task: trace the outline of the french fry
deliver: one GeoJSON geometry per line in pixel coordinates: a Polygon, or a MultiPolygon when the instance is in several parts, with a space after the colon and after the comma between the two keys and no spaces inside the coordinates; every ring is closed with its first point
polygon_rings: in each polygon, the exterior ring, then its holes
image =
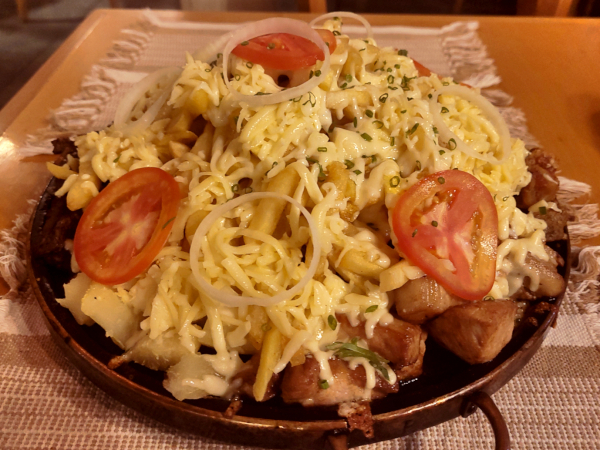
{"type": "Polygon", "coordinates": [[[358,207],[353,202],[356,197],[356,186],[353,180],[350,179],[349,173],[347,167],[342,162],[333,162],[327,166],[327,173],[326,182],[333,182],[339,192],[338,197],[341,200],[345,198],[349,200],[346,205],[346,208],[340,212],[340,217],[348,222],[352,222],[355,218],[358,212],[358,207]]]}
{"type": "Polygon", "coordinates": [[[339,267],[359,275],[370,278],[378,279],[384,268],[374,263],[367,260],[366,254],[354,249],[352,249],[345,253],[340,262],[339,267]]]}
{"type": "Polygon", "coordinates": [[[71,170],[68,164],[61,166],[48,162],[46,164],[48,169],[54,177],[65,180],[71,175],[76,173],[71,170]]]}
{"type": "Polygon", "coordinates": [[[256,401],[263,401],[273,374],[273,369],[281,357],[283,349],[282,342],[282,336],[278,329],[271,323],[271,329],[265,335],[261,351],[259,367],[256,376],[256,380],[253,387],[253,394],[256,401]]]}
{"type": "MultiPolygon", "coordinates": [[[[260,201],[256,211],[249,225],[249,229],[263,232],[267,234],[272,235],[287,204],[285,200],[268,198],[260,201]]],[[[292,167],[288,166],[270,181],[266,191],[292,196],[300,180],[300,176],[292,167]]],[[[245,239],[246,243],[254,243],[253,239],[245,239]]]]}
{"type": "Polygon", "coordinates": [[[269,319],[264,307],[254,305],[250,305],[248,311],[247,320],[249,320],[251,325],[249,333],[249,340],[251,344],[256,350],[260,350],[262,346],[265,333],[269,325],[269,319]]]}
{"type": "Polygon", "coordinates": [[[101,184],[100,180],[93,170],[91,160],[85,160],[87,161],[80,162],[79,175],[67,195],[67,206],[71,211],[75,211],[84,207],[87,206],[94,196],[94,193],[89,189],[84,188],[82,185],[87,182],[93,183],[96,187],[97,190],[101,184]]]}

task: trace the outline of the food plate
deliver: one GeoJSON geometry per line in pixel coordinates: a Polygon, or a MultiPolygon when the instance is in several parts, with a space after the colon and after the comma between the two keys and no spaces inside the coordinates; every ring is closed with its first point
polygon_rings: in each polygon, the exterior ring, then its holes
{"type": "MultiPolygon", "coordinates": [[[[108,367],[109,361],[122,353],[97,324],[90,327],[78,325],[70,312],[55,301],[64,295],[63,284],[73,276],[68,269],[57,267],[41,255],[44,239],[55,233],[58,221],[78,219],[70,216],[64,200],[53,195],[63,182],[53,177],[41,198],[31,220],[27,254],[31,285],[47,321],[51,334],[67,357],[83,374],[104,391],[126,405],[165,424],[206,437],[234,443],[272,448],[324,448],[328,441],[336,448],[352,447],[404,436],[475,411],[474,404],[480,406],[491,420],[496,437],[496,449],[509,449],[507,429],[498,411],[488,397],[509,381],[535,354],[556,318],[563,294],[556,298],[540,300],[529,307],[524,318],[516,328],[511,341],[493,361],[471,366],[428,339],[424,363],[424,373],[417,379],[400,386],[399,392],[372,402],[374,437],[368,440],[360,430],[351,430],[347,421],[339,417],[335,408],[307,408],[297,405],[287,405],[277,398],[261,403],[245,399],[235,415],[228,414],[229,401],[213,398],[181,402],[174,399],[162,386],[163,372],[156,372],[134,363],[124,364],[113,370],[108,367]]],[[[565,265],[558,271],[567,281],[570,267],[570,248],[568,239],[552,243],[553,248],[565,259],[565,265]]]]}

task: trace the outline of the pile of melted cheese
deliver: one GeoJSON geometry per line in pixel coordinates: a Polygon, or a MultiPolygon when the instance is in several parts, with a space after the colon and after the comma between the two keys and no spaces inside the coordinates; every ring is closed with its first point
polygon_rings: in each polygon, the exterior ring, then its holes
{"type": "MultiPolygon", "coordinates": [[[[101,181],[112,181],[138,167],[159,167],[173,175],[185,194],[167,244],[149,270],[124,285],[99,288],[132,322],[124,331],[111,326],[110,319],[91,315],[125,351],[128,358],[169,373],[166,387],[180,400],[208,395],[226,396],[231,393],[230,381],[242,364],[239,355],[257,352],[250,339],[253,313],[264,316],[285,336],[285,346],[274,372],[280,372],[299,352],[313,355],[320,363],[322,379],[334,384],[327,361],[333,354],[326,346],[340,339],[327,320],[337,313],[346,314],[353,325],[365,320],[366,336],[371,336],[375,325],[390,323],[388,291],[424,274],[421,270],[392,253],[373,225],[356,227],[352,222],[360,212],[376,203],[392,208],[399,195],[425,175],[454,168],[473,174],[490,190],[498,210],[500,247],[498,252],[496,281],[489,295],[504,299],[519,289],[525,275],[524,260],[528,252],[547,260],[543,246],[545,223],[517,209],[514,196],[531,180],[525,162],[527,151],[519,139],[512,140],[512,151],[506,163],[497,166],[468,156],[439,140],[429,109],[429,94],[454,80],[420,75],[407,53],[390,48],[378,48],[372,39],[353,39],[341,34],[341,23],[333,19],[324,25],[338,36],[327,79],[306,95],[277,104],[254,107],[233,100],[222,78],[222,61],[198,61],[189,56],[166,106],[148,129],[134,136],[124,136],[112,127],[80,137],[75,140],[81,160],[89,160],[101,181]],[[300,178],[292,197],[307,206],[318,225],[324,266],[320,277],[311,280],[299,294],[274,306],[225,306],[201,292],[191,273],[191,264],[201,264],[213,286],[251,295],[257,285],[273,294],[294,285],[307,272],[302,250],[310,241],[309,231],[297,208],[287,210],[290,232],[277,239],[270,236],[253,236],[255,243],[233,247],[230,242],[242,236],[257,207],[257,203],[245,203],[214,223],[203,246],[200,261],[191,261],[186,246],[186,225],[194,215],[200,220],[216,207],[247,192],[264,190],[270,181],[290,165],[300,178]],[[356,250],[383,270],[380,276],[360,283],[346,282],[334,268],[350,250],[356,250]],[[353,220],[340,214],[349,202],[333,183],[321,182],[332,163],[344,163],[355,188],[353,220]],[[201,114],[207,123],[199,137],[191,130],[193,118],[201,114]],[[216,355],[200,354],[201,345],[215,348],[216,355]]],[[[460,138],[480,154],[492,153],[499,145],[498,133],[475,105],[452,95],[441,95],[439,101],[444,107],[443,121],[460,138]]],[[[281,90],[261,66],[231,56],[231,87],[249,96],[281,90]]],[[[68,287],[64,304],[77,312],[81,323],[90,322],[85,313],[91,307],[77,307],[71,297],[95,286],[82,273],[75,279],[82,287],[68,287]]],[[[362,364],[368,373],[367,389],[375,385],[375,371],[366,359],[354,358],[352,365],[362,364]]],[[[59,195],[67,193],[75,179],[67,180],[59,195]]]]}

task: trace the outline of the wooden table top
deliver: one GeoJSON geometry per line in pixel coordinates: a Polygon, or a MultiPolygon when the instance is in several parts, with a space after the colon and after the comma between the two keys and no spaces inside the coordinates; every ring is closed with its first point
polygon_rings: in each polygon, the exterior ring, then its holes
{"type": "MultiPolygon", "coordinates": [[[[563,175],[592,185],[591,202],[600,203],[600,86],[597,79],[600,72],[600,19],[400,15],[365,15],[373,25],[401,25],[439,27],[458,20],[477,20],[480,24],[479,33],[497,67],[503,81],[499,87],[514,97],[514,105],[525,112],[530,132],[549,150],[557,156],[563,175]]],[[[90,70],[91,66],[104,56],[121,30],[141,19],[142,12],[135,10],[96,10],[86,18],[76,30],[20,91],[0,112],[0,190],[4,195],[0,196],[0,229],[10,228],[15,217],[26,210],[26,201],[40,194],[49,178],[44,164],[53,157],[41,156],[18,160],[15,148],[23,143],[28,135],[45,126],[49,111],[59,106],[64,99],[77,93],[82,79],[90,70]]],[[[172,21],[189,20],[223,22],[237,22],[263,19],[272,13],[155,11],[163,20],[172,21]]],[[[310,14],[278,14],[288,17],[310,19],[310,14]]],[[[600,239],[595,239],[588,244],[600,245],[600,239]]],[[[0,294],[7,288],[0,286],[0,294]]]]}

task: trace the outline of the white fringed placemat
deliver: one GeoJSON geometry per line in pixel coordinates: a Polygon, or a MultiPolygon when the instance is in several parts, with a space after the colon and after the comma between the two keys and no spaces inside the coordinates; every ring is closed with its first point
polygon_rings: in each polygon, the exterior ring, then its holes
{"type": "MultiPolygon", "coordinates": [[[[152,420],[122,405],[96,387],[68,363],[48,333],[41,313],[26,281],[23,256],[28,218],[26,214],[16,220],[13,230],[2,232],[0,244],[0,274],[14,289],[0,301],[0,448],[5,449],[196,449],[237,449],[241,448],[180,432],[152,420]]],[[[600,445],[600,309],[598,297],[598,275],[600,271],[600,248],[590,247],[579,252],[579,264],[574,270],[557,325],[530,364],[493,397],[509,427],[514,449],[542,450],[551,449],[597,449],[600,445]]],[[[61,135],[75,135],[102,128],[110,123],[121,95],[134,83],[156,68],[184,63],[185,52],[201,47],[218,35],[235,27],[231,24],[164,23],[148,12],[143,20],[125,31],[106,57],[95,65],[82,83],[80,93],[64,102],[52,115],[50,125],[31,136],[28,145],[21,149],[23,155],[50,151],[49,139],[61,135]]],[[[458,22],[442,28],[374,27],[375,38],[379,44],[408,49],[410,55],[436,72],[481,88],[489,88],[500,82],[495,67],[478,35],[476,22],[458,22]]],[[[467,419],[457,419],[401,439],[365,446],[363,450],[490,449],[494,447],[491,429],[482,413],[478,412],[467,419]]],[[[485,95],[500,108],[513,134],[532,144],[536,142],[527,132],[524,115],[510,106],[511,97],[500,91],[487,89],[485,95]]],[[[577,220],[569,229],[574,238],[588,238],[598,234],[597,205],[577,206],[577,220]]],[[[561,178],[563,199],[570,201],[588,192],[590,186],[561,178]]],[[[357,26],[348,31],[361,32],[357,26]]]]}

